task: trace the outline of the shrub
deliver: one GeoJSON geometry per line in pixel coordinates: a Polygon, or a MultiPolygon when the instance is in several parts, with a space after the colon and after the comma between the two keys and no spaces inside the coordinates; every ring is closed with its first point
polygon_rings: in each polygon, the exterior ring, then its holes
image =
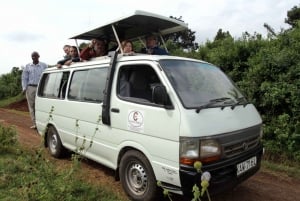
{"type": "Polygon", "coordinates": [[[0,152],[3,153],[7,152],[12,151],[15,149],[17,144],[18,144],[17,137],[17,133],[15,129],[16,128],[10,127],[6,127],[1,124],[0,125],[0,152]]]}

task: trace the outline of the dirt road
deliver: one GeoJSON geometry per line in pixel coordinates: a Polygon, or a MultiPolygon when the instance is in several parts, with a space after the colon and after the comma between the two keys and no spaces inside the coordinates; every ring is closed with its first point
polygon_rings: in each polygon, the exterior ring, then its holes
{"type": "MultiPolygon", "coordinates": [[[[273,172],[262,168],[258,173],[231,191],[211,198],[214,201],[296,201],[300,201],[300,180],[298,179],[292,178],[280,173],[273,172]]],[[[41,141],[40,137],[35,130],[30,129],[31,122],[26,105],[10,106],[16,110],[13,110],[0,108],[0,123],[7,125],[11,125],[15,126],[18,132],[18,139],[23,146],[33,149],[38,149],[41,145],[41,141]],[[20,112],[21,109],[24,112],[20,112]]],[[[88,160],[83,163],[83,168],[87,176],[87,181],[92,183],[106,186],[115,189],[115,192],[122,197],[127,197],[126,196],[121,187],[120,182],[114,180],[114,171],[88,160]]],[[[56,160],[57,163],[62,166],[72,163],[68,158],[63,160],[56,160]]],[[[177,200],[183,200],[180,198],[174,198],[177,200]]]]}

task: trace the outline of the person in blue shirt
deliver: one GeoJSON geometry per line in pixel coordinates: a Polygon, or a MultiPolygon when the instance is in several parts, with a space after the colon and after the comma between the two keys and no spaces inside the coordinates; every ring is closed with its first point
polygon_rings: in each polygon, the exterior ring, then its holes
{"type": "Polygon", "coordinates": [[[146,48],[142,48],[141,53],[149,54],[154,55],[168,55],[168,52],[164,49],[160,48],[157,43],[157,37],[153,35],[150,35],[146,36],[146,48]]]}
{"type": "Polygon", "coordinates": [[[39,82],[42,73],[48,66],[48,65],[44,63],[39,61],[39,57],[40,57],[38,52],[34,51],[31,55],[32,61],[32,63],[27,64],[23,70],[22,75],[22,85],[23,93],[26,94],[26,97],[30,114],[33,124],[30,128],[36,129],[35,118],[35,99],[37,86],[39,82]]]}

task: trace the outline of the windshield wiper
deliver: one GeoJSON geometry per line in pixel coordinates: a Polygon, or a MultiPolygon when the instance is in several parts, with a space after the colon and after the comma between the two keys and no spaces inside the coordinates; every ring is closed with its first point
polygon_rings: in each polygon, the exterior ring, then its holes
{"type": "Polygon", "coordinates": [[[223,97],[221,98],[213,99],[209,100],[209,102],[205,104],[200,106],[196,109],[196,113],[199,113],[201,109],[203,109],[213,105],[217,103],[223,102],[232,98],[224,97],[223,97]]]}
{"type": "Polygon", "coordinates": [[[242,96],[243,97],[240,97],[236,99],[237,101],[233,106],[232,104],[231,109],[234,109],[236,106],[241,104],[242,102],[243,104],[242,103],[243,107],[244,107],[248,104],[250,103],[246,100],[246,98],[242,96]]]}

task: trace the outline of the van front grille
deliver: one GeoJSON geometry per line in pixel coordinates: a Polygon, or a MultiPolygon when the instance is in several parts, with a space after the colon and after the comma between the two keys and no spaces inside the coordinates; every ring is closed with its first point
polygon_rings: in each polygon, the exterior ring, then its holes
{"type": "Polygon", "coordinates": [[[229,145],[225,146],[224,149],[224,153],[226,157],[232,157],[239,154],[247,151],[254,148],[255,147],[259,144],[260,138],[261,137],[258,136],[242,141],[229,145]]]}

